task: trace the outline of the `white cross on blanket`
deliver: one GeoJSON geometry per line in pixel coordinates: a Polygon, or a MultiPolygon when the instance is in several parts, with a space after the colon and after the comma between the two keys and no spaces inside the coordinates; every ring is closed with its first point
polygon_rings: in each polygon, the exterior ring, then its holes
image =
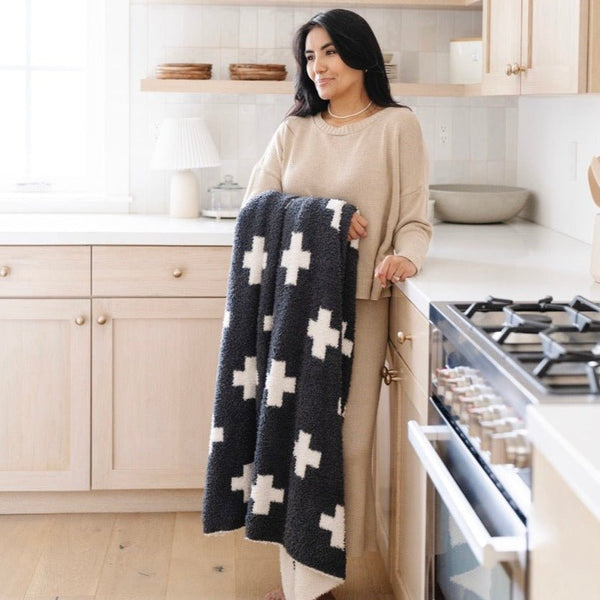
{"type": "Polygon", "coordinates": [[[268,515],[270,510],[270,505],[275,502],[282,503],[284,498],[284,490],[273,487],[273,475],[257,475],[257,482],[252,486],[251,497],[254,502],[252,512],[256,514],[268,515]]]}
{"type": "Polygon", "coordinates": [[[340,505],[336,505],[334,518],[324,513],[321,514],[319,526],[323,529],[331,531],[332,532],[330,545],[344,550],[345,544],[345,532],[344,507],[340,505]]]}
{"type": "Polygon", "coordinates": [[[312,355],[323,360],[325,360],[327,346],[337,348],[339,344],[339,330],[330,327],[332,315],[332,311],[320,307],[318,311],[318,316],[316,320],[310,318],[309,322],[307,336],[313,338],[312,351],[312,355]]]}
{"type": "Polygon", "coordinates": [[[299,271],[301,269],[308,269],[310,265],[311,252],[302,250],[302,244],[303,234],[295,231],[291,236],[290,247],[282,252],[281,266],[286,269],[285,285],[296,285],[299,271]]]}
{"type": "Polygon", "coordinates": [[[296,385],[296,377],[286,377],[286,361],[281,361],[273,360],[269,371],[266,378],[265,386],[267,390],[267,397],[266,401],[267,405],[272,406],[281,407],[283,403],[283,397],[284,393],[294,393],[296,385]]]}
{"type": "Polygon", "coordinates": [[[295,465],[295,474],[304,479],[307,466],[319,468],[322,453],[311,449],[310,446],[312,436],[308,433],[300,430],[298,438],[295,442],[294,447],[293,454],[296,460],[295,465]]]}

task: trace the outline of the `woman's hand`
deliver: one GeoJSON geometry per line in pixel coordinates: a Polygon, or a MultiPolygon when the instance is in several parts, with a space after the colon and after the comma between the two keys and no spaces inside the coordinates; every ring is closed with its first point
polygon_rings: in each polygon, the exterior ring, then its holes
{"type": "Polygon", "coordinates": [[[355,212],[352,217],[349,228],[347,240],[350,241],[357,239],[364,238],[367,236],[367,230],[366,230],[368,223],[366,219],[357,212],[355,212]]]}
{"type": "Polygon", "coordinates": [[[375,271],[375,277],[379,279],[382,287],[386,287],[389,282],[395,283],[403,281],[407,278],[414,276],[417,272],[417,269],[413,262],[406,257],[393,255],[387,255],[377,267],[375,271]]]}

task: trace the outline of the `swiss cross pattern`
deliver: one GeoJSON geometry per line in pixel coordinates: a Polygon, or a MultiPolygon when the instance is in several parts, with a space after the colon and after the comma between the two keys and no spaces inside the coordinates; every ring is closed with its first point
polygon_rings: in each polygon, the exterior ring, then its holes
{"type": "Polygon", "coordinates": [[[306,473],[306,469],[309,465],[314,468],[319,468],[322,454],[321,452],[310,448],[310,446],[312,435],[300,429],[298,438],[295,442],[294,447],[293,454],[296,460],[295,465],[295,474],[303,479],[306,473]]]}
{"type": "Polygon", "coordinates": [[[267,263],[268,253],[264,251],[265,238],[261,236],[253,236],[252,250],[244,252],[243,267],[249,269],[249,285],[261,284],[262,273],[267,263]]]}
{"type": "Polygon", "coordinates": [[[301,269],[309,269],[311,256],[310,252],[302,249],[303,234],[300,232],[295,232],[291,234],[290,247],[282,252],[281,266],[286,269],[285,285],[296,285],[299,271],[301,269]]]}
{"type": "Polygon", "coordinates": [[[344,507],[336,504],[334,516],[329,515],[325,513],[321,513],[319,525],[320,528],[331,532],[331,537],[330,546],[344,550],[345,546],[345,524],[344,507]]]}
{"type": "Polygon", "coordinates": [[[252,485],[251,493],[251,497],[253,501],[252,510],[253,514],[267,515],[269,514],[272,503],[283,503],[284,495],[284,489],[274,487],[273,482],[274,478],[273,475],[257,475],[256,483],[252,485]]]}
{"type": "Polygon", "coordinates": [[[338,348],[340,340],[340,330],[331,327],[332,311],[321,307],[318,310],[317,319],[309,319],[307,335],[313,340],[311,352],[314,357],[325,360],[327,347],[338,348]]]}

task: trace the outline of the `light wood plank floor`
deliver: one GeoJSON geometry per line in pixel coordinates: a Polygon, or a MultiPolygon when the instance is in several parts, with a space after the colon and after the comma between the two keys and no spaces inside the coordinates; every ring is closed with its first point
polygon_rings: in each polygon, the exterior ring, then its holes
{"type": "MultiPolygon", "coordinates": [[[[0,600],[262,600],[266,592],[277,586],[279,579],[277,546],[246,541],[241,531],[221,536],[203,536],[200,513],[135,513],[113,514],[96,513],[91,514],[17,515],[0,515],[0,600]]],[[[337,600],[394,600],[379,553],[370,553],[362,560],[348,560],[348,580],[334,592],[337,600]]]]}

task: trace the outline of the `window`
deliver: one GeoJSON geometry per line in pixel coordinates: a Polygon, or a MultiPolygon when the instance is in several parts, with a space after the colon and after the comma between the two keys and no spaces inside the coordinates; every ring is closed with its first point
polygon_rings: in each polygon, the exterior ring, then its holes
{"type": "Polygon", "coordinates": [[[10,211],[83,210],[122,210],[128,199],[128,71],[129,3],[125,0],[0,0],[0,76],[3,82],[0,100],[0,209],[10,211]]]}

